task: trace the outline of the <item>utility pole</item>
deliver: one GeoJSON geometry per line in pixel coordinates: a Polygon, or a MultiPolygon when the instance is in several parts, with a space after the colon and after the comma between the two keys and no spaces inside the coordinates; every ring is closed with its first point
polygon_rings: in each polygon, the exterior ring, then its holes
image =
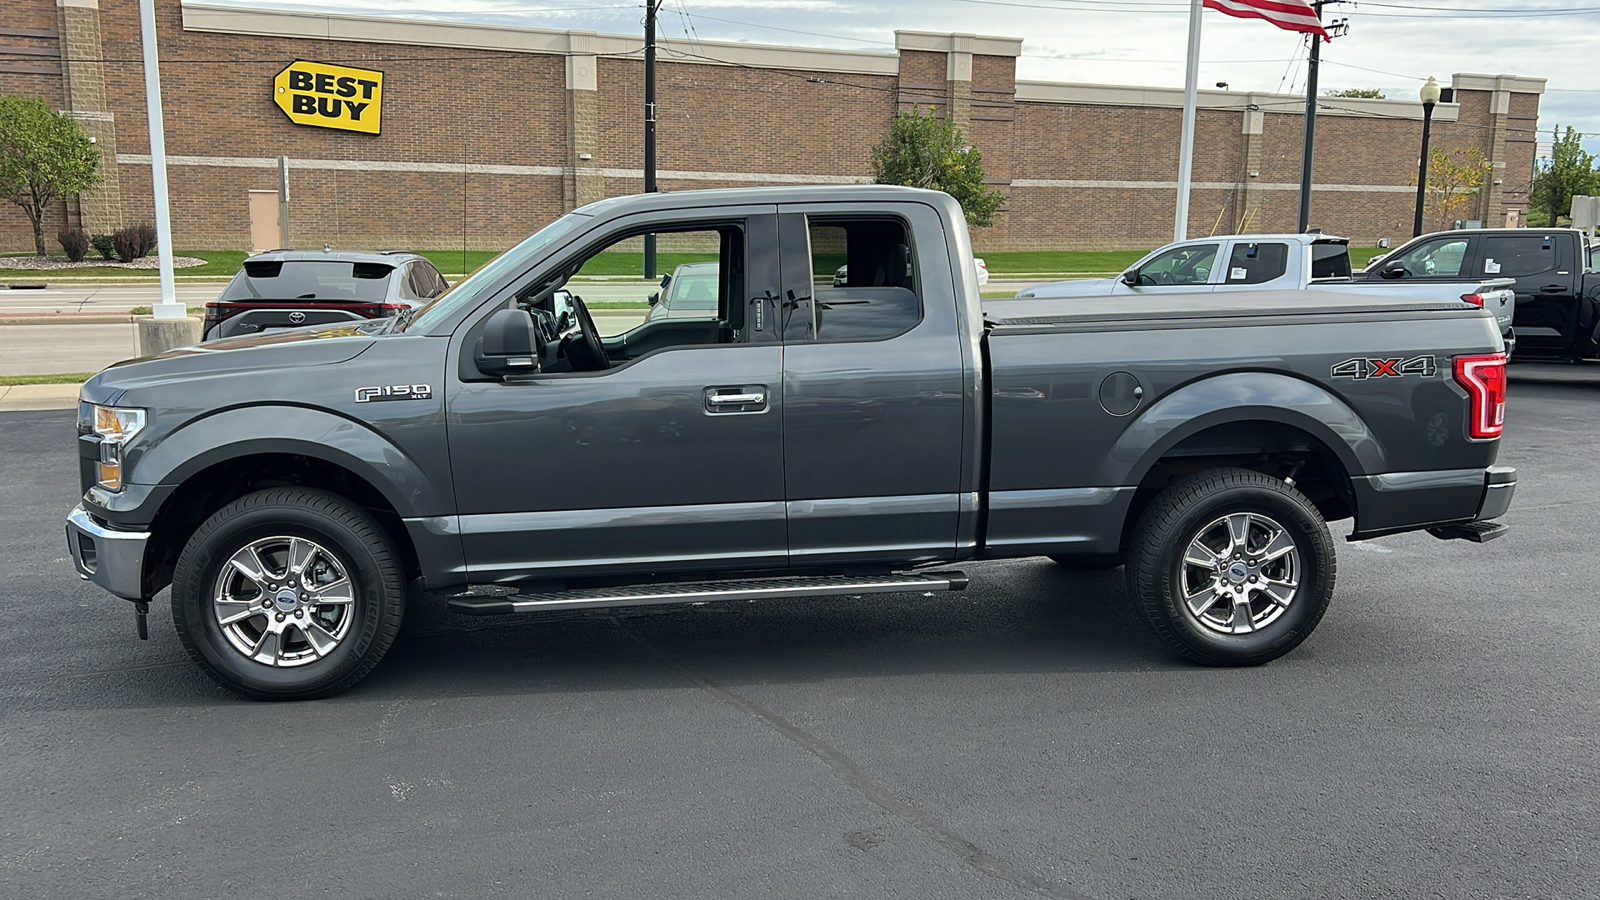
{"type": "MultiPolygon", "coordinates": [[[[643,142],[644,192],[649,193],[656,192],[656,89],[655,85],[656,63],[656,16],[662,0],[646,0],[644,60],[644,137],[643,142]]],[[[652,233],[644,236],[644,277],[651,280],[657,276],[656,236],[652,233]]]]}
{"type": "MultiPolygon", "coordinates": [[[[1303,233],[1308,230],[1310,211],[1316,112],[1321,39],[1312,34],[1308,73],[1303,151],[1297,232],[1303,233]]],[[[1317,0],[1312,5],[1319,21],[1325,0],[1317,0]]]]}
{"type": "MultiPolygon", "coordinates": [[[[1310,213],[1316,112],[1318,103],[1318,81],[1321,42],[1316,35],[1312,35],[1309,58],[1303,154],[1299,202],[1299,214],[1297,231],[1303,233],[1308,230],[1310,213]]],[[[1348,29],[1348,21],[1340,19],[1325,27],[1329,38],[1343,35],[1348,29]]],[[[1313,0],[1312,6],[1319,21],[1324,6],[1332,3],[1343,2],[1343,0],[1313,0]]]]}

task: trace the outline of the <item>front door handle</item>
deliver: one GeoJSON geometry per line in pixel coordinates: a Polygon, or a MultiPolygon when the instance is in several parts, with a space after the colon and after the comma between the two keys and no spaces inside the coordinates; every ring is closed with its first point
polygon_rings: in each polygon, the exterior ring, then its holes
{"type": "Polygon", "coordinates": [[[706,410],[711,413],[747,413],[764,412],[768,407],[768,392],[765,385],[744,385],[742,386],[713,386],[704,389],[704,401],[706,410]]]}
{"type": "Polygon", "coordinates": [[[1542,287],[1539,292],[1546,294],[1558,294],[1566,292],[1567,286],[1560,284],[1550,284],[1542,287]]]}
{"type": "Polygon", "coordinates": [[[714,394],[708,397],[708,402],[713,406],[722,406],[764,403],[766,399],[765,393],[745,393],[743,394],[714,394]]]}

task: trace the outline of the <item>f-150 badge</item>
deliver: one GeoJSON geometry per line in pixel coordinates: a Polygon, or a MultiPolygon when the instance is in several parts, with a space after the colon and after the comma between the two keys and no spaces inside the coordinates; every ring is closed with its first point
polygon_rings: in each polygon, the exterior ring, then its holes
{"type": "Polygon", "coordinates": [[[365,387],[355,389],[355,403],[407,400],[423,400],[432,398],[432,390],[430,385],[422,384],[400,385],[365,387]]]}
{"type": "Polygon", "coordinates": [[[1408,358],[1352,358],[1333,365],[1330,372],[1331,377],[1344,377],[1359,381],[1371,378],[1413,376],[1432,377],[1436,372],[1435,356],[1425,355],[1408,358]]]}

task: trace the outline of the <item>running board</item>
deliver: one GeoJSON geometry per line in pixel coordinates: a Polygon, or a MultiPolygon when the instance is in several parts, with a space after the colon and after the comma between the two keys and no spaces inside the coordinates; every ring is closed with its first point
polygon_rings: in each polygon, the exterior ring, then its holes
{"type": "Polygon", "coordinates": [[[491,597],[456,597],[447,602],[452,611],[468,614],[487,615],[608,607],[784,598],[794,598],[900,592],[956,591],[967,587],[968,579],[962,572],[946,571],[876,576],[830,576],[673,583],[585,589],[491,597]]]}
{"type": "Polygon", "coordinates": [[[1504,523],[1478,520],[1470,522],[1439,526],[1427,529],[1429,534],[1442,540],[1465,540],[1478,543],[1484,543],[1502,536],[1508,531],[1510,526],[1504,523]]]}

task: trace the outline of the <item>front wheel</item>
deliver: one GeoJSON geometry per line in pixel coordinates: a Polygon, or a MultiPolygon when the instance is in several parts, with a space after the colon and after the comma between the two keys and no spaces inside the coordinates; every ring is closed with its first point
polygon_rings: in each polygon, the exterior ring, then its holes
{"type": "Polygon", "coordinates": [[[1206,471],[1176,481],[1153,500],[1138,522],[1129,549],[1127,575],[1131,593],[1158,641],[1180,656],[1204,665],[1239,666],[1265,663],[1286,654],[1307,638],[1326,612],[1336,576],[1336,557],[1332,539],[1315,505],[1287,483],[1252,470],[1229,468],[1206,471]]]}
{"type": "Polygon", "coordinates": [[[397,553],[388,535],[369,513],[334,495],[314,490],[275,488],[244,496],[213,514],[188,541],[176,564],[171,592],[173,615],[180,639],[192,657],[225,686],[254,699],[309,699],[329,696],[352,686],[380,661],[398,633],[404,610],[404,584],[397,553]]]}

